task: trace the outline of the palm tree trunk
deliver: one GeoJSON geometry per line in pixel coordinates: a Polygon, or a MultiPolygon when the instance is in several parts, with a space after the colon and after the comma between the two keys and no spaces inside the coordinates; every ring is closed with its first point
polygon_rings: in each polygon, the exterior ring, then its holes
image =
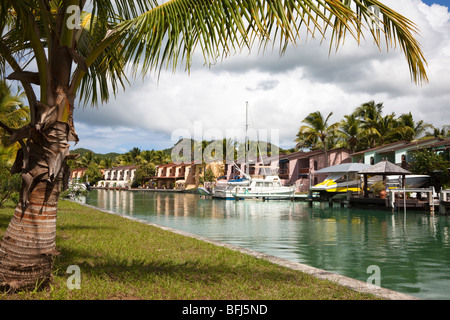
{"type": "Polygon", "coordinates": [[[51,273],[53,262],[53,256],[57,254],[55,242],[57,207],[59,192],[59,185],[54,187],[51,193],[50,198],[46,200],[49,182],[40,182],[34,189],[29,198],[29,203],[25,206],[19,203],[10,222],[6,232],[0,245],[0,283],[2,287],[6,287],[13,290],[20,289],[32,289],[40,285],[46,284],[51,278],[51,273]]]}
{"type": "Polygon", "coordinates": [[[62,184],[66,187],[68,179],[68,166],[66,162],[69,157],[69,148],[68,139],[70,135],[70,125],[54,120],[39,123],[35,126],[30,126],[24,129],[31,135],[26,144],[18,153],[12,172],[22,172],[22,178],[21,201],[17,206],[0,246],[0,287],[6,288],[13,291],[19,289],[31,289],[47,283],[52,277],[53,256],[57,254],[55,245],[57,206],[62,184]]]}

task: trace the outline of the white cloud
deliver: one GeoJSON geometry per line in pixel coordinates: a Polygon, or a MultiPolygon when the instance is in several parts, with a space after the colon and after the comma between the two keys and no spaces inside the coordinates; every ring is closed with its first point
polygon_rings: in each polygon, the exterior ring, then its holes
{"type": "Polygon", "coordinates": [[[285,55],[280,58],[277,53],[267,52],[263,55],[240,53],[210,68],[204,67],[198,58],[189,75],[183,71],[162,73],[159,82],[149,76],[143,84],[139,79],[115,100],[97,109],[77,109],[75,116],[77,131],[81,139],[79,146],[90,148],[98,152],[121,151],[135,146],[145,149],[171,147],[170,135],[175,129],[183,128],[193,132],[194,121],[202,121],[203,129],[216,128],[222,130],[243,128],[245,120],[245,101],[249,102],[254,128],[279,129],[281,147],[293,147],[293,140],[303,118],[310,112],[320,110],[324,115],[334,111],[333,121],[337,121],[362,103],[372,100],[384,103],[386,113],[394,112],[398,114],[411,111],[418,121],[422,119],[437,126],[449,124],[450,74],[450,17],[447,7],[435,5],[430,7],[417,0],[390,0],[384,2],[414,21],[420,30],[419,39],[429,66],[428,71],[430,82],[422,86],[415,85],[411,80],[406,60],[399,49],[380,52],[369,38],[358,47],[350,37],[337,53],[328,54],[328,44],[310,41],[288,49],[285,55]]]}

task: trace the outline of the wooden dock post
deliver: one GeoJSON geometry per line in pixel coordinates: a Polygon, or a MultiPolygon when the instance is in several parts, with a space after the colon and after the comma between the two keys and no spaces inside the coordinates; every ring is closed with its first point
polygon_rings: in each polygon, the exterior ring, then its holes
{"type": "Polygon", "coordinates": [[[448,203],[448,195],[450,192],[450,190],[442,190],[440,191],[439,202],[439,214],[441,214],[446,215],[447,213],[448,208],[446,204],[448,203]]]}

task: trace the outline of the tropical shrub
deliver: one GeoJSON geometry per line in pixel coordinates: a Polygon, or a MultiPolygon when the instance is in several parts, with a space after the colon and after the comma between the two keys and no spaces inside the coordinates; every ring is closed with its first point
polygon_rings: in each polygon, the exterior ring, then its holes
{"type": "Polygon", "coordinates": [[[10,174],[10,168],[3,160],[0,164],[0,206],[2,206],[7,200],[11,200],[17,204],[20,198],[21,178],[20,174],[10,174]]]}

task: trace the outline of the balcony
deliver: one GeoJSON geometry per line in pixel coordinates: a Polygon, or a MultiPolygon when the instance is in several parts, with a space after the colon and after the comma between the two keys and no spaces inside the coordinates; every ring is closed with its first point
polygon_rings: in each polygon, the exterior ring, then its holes
{"type": "Polygon", "coordinates": [[[300,175],[305,174],[309,174],[310,172],[310,168],[308,167],[304,168],[300,168],[299,170],[299,173],[300,175]]]}

